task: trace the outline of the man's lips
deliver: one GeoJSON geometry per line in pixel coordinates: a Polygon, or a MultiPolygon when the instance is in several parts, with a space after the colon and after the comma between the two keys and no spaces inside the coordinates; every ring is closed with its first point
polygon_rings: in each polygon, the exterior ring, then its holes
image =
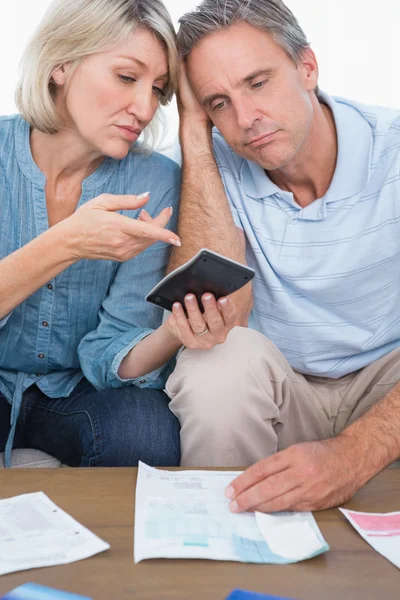
{"type": "Polygon", "coordinates": [[[264,145],[270,141],[277,132],[277,129],[276,131],[265,134],[262,135],[251,139],[246,145],[252,147],[258,147],[264,145]]]}

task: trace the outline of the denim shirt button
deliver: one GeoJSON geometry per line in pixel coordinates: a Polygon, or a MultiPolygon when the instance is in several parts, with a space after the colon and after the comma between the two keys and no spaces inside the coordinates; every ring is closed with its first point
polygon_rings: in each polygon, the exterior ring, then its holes
{"type": "Polygon", "coordinates": [[[145,384],[147,380],[145,379],[141,379],[140,381],[139,379],[139,384],[145,384]]]}

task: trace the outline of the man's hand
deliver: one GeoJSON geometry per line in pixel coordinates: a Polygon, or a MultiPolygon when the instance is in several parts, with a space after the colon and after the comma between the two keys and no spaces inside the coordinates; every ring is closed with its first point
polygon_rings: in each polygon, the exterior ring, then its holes
{"type": "Polygon", "coordinates": [[[212,124],[206,112],[195,96],[189,81],[185,64],[182,60],[180,70],[179,90],[177,96],[177,103],[181,124],[187,116],[191,123],[196,122],[206,125],[211,129],[212,124]]]}
{"type": "Polygon", "coordinates": [[[226,491],[226,496],[231,499],[230,508],[233,512],[251,511],[274,512],[291,510],[298,511],[309,511],[326,509],[337,506],[349,500],[365,481],[358,481],[358,463],[351,440],[342,436],[322,441],[301,443],[292,446],[254,464],[232,482],[226,491]]]}
{"type": "Polygon", "coordinates": [[[186,348],[195,349],[210,349],[216,345],[224,342],[229,332],[236,324],[236,311],[234,303],[227,297],[220,298],[217,302],[212,294],[207,293],[202,295],[202,301],[204,308],[204,313],[202,314],[199,308],[196,298],[193,294],[188,294],[185,298],[185,305],[188,315],[188,319],[180,303],[174,303],[172,313],[166,321],[165,326],[172,337],[181,342],[186,348]]]}

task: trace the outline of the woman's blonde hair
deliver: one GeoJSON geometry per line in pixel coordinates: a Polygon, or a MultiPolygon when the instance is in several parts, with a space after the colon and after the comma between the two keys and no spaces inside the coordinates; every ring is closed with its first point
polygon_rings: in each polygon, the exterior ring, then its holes
{"type": "MultiPolygon", "coordinates": [[[[16,104],[23,117],[35,128],[43,132],[51,134],[61,130],[64,124],[57,111],[54,100],[56,87],[52,79],[53,72],[63,64],[70,63],[72,73],[86,56],[114,47],[124,40],[137,28],[145,28],[158,38],[166,50],[169,70],[169,80],[165,90],[165,96],[159,101],[165,105],[170,101],[177,87],[179,74],[179,64],[176,46],[176,34],[168,11],[160,0],[54,0],[26,48],[21,61],[21,76],[16,91],[16,104]]],[[[157,125],[160,120],[157,114],[144,133],[145,140],[154,145],[158,134],[157,125]]]]}

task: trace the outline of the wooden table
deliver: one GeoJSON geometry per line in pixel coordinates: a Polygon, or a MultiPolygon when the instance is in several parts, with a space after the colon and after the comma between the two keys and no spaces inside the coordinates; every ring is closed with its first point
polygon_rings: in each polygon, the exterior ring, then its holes
{"type": "MultiPolygon", "coordinates": [[[[239,588],[290,597],[303,600],[371,600],[400,599],[400,571],[377,553],[367,544],[336,509],[314,514],[323,535],[332,548],[329,552],[308,561],[291,565],[258,565],[197,560],[149,560],[133,565],[133,550],[134,493],[137,469],[96,469],[0,470],[0,497],[4,498],[28,492],[43,491],[56,503],[80,522],[112,545],[110,550],[89,559],[73,564],[21,572],[0,577],[0,596],[10,589],[29,581],[59,588],[91,597],[95,600],[223,600],[235,588],[239,588]]],[[[346,506],[355,510],[383,512],[400,510],[400,468],[385,470],[360,491],[346,506]]]]}

